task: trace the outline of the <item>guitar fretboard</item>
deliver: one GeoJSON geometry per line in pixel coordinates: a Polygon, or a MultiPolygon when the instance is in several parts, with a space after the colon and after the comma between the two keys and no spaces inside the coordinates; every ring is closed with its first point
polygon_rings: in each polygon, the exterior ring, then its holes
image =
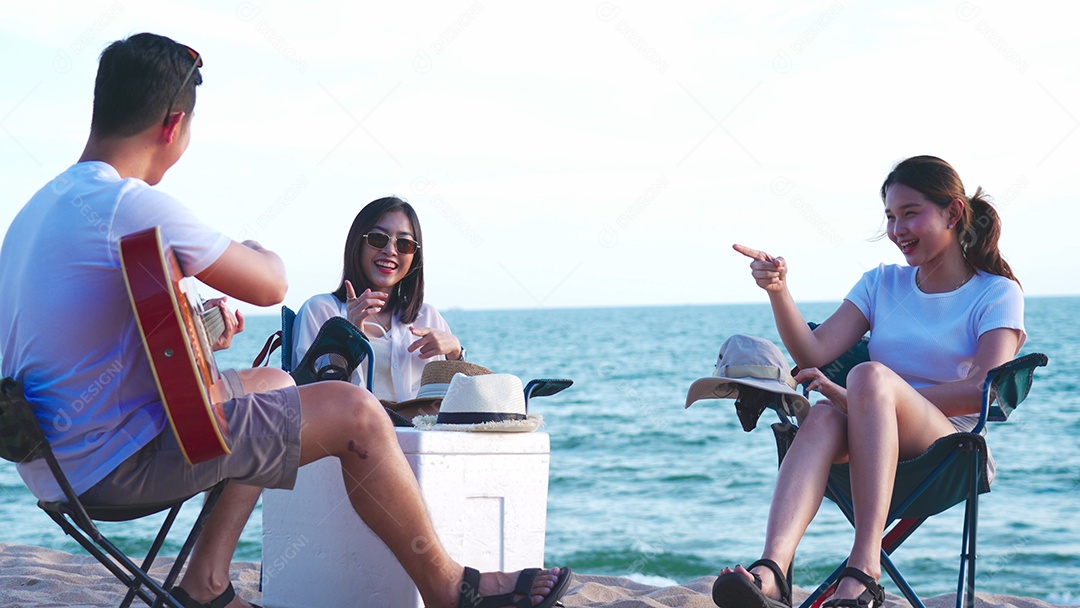
{"type": "Polygon", "coordinates": [[[222,309],[216,306],[214,306],[202,312],[202,321],[210,343],[213,344],[225,332],[225,323],[222,309]]]}

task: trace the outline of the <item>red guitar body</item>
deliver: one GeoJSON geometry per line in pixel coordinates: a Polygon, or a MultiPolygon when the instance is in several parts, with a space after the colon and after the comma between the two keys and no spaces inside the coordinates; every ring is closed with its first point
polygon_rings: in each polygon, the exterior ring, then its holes
{"type": "Polygon", "coordinates": [[[129,295],[159,391],[172,428],[188,462],[194,464],[230,453],[222,404],[226,396],[211,348],[212,343],[203,319],[202,301],[194,290],[194,279],[185,277],[173,252],[163,241],[158,227],[123,236],[120,240],[120,258],[129,295]]]}

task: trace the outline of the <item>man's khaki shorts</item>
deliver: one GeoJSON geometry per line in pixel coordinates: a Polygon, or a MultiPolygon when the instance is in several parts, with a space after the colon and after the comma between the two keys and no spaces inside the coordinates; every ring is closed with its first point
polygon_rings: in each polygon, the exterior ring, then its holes
{"type": "Polygon", "coordinates": [[[291,489],[295,483],[300,455],[301,405],[298,391],[295,386],[269,392],[244,394],[239,378],[234,370],[225,370],[221,375],[233,398],[223,404],[231,453],[196,465],[189,464],[184,457],[171,427],[167,426],[155,439],[131,456],[100,482],[80,496],[85,504],[97,506],[154,503],[186,497],[207,489],[224,479],[258,487],[291,489]]]}

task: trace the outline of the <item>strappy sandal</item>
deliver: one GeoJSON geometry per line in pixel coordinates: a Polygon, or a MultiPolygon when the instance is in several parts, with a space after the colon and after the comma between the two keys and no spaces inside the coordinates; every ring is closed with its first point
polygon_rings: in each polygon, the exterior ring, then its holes
{"type": "Polygon", "coordinates": [[[559,568],[559,578],[550,592],[541,603],[534,607],[531,602],[533,580],[543,571],[539,567],[522,570],[517,579],[514,591],[495,596],[479,596],[480,574],[476,569],[465,567],[463,582],[460,588],[458,608],[504,608],[510,606],[517,608],[549,608],[563,605],[559,601],[566,592],[572,572],[568,567],[559,568]]]}
{"type": "Polygon", "coordinates": [[[763,558],[751,564],[747,569],[754,579],[752,581],[739,572],[732,572],[720,575],[715,582],[712,589],[712,597],[715,604],[722,608],[791,608],[792,604],[790,583],[778,564],[772,560],[763,558]],[[774,573],[782,598],[778,600],[766,596],[762,591],[762,578],[751,570],[759,566],[766,566],[774,573]]]}
{"type": "Polygon", "coordinates": [[[884,605],[884,588],[874,579],[859,569],[852,567],[845,567],[838,576],[836,583],[845,578],[855,578],[867,588],[856,598],[831,599],[823,604],[823,608],[879,608],[884,605]]]}
{"type": "MultiPolygon", "coordinates": [[[[222,594],[206,603],[201,603],[194,599],[182,588],[178,587],[174,587],[171,591],[172,596],[182,604],[186,608],[223,608],[229,604],[236,596],[235,590],[231,582],[222,594]]],[[[255,608],[262,608],[255,604],[250,604],[255,608]]]]}

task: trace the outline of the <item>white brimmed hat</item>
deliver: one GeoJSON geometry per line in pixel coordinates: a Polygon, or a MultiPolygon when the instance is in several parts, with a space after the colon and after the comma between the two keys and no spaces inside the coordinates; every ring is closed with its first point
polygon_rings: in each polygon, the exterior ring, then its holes
{"type": "Polygon", "coordinates": [[[690,407],[694,402],[704,399],[738,399],[740,384],[779,394],[788,414],[794,416],[801,421],[809,411],[810,403],[797,389],[797,385],[788,370],[787,361],[779,349],[771,342],[762,338],[744,335],[734,335],[727,339],[721,346],[713,376],[696,380],[688,390],[685,407],[690,407]]]}
{"type": "Polygon", "coordinates": [[[422,430],[483,431],[495,432],[534,432],[542,423],[542,416],[527,413],[522,383],[518,377],[511,374],[498,374],[494,373],[475,376],[460,374],[453,376],[437,416],[418,416],[413,419],[414,426],[422,430]]]}

